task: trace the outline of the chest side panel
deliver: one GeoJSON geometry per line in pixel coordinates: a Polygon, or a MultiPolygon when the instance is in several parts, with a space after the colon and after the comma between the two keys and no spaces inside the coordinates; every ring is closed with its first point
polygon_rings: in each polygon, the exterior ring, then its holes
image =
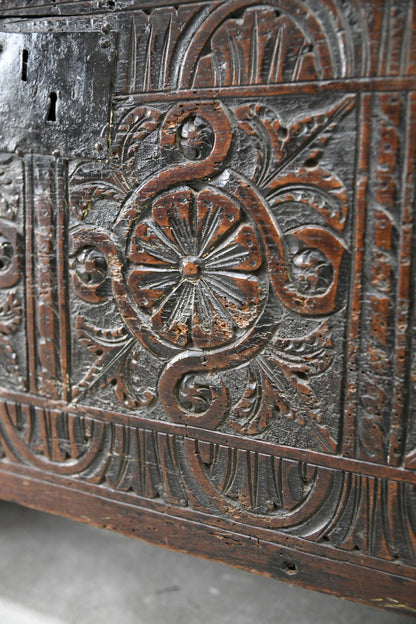
{"type": "Polygon", "coordinates": [[[414,190],[415,82],[414,3],[275,0],[266,4],[237,0],[198,3],[44,2],[0,2],[1,127],[0,132],[0,493],[4,498],[82,519],[174,547],[380,606],[412,609],[415,556],[415,419],[412,411],[414,303],[414,190]]]}

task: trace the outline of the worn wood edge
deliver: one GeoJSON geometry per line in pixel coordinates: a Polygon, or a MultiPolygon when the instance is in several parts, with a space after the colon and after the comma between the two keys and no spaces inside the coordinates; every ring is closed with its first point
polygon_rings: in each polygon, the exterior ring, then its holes
{"type": "MultiPolygon", "coordinates": [[[[76,411],[101,422],[113,422],[128,426],[141,426],[148,429],[195,439],[206,442],[229,445],[244,450],[250,450],[267,453],[274,456],[306,462],[312,465],[351,472],[362,475],[382,478],[407,483],[416,484],[416,471],[402,466],[396,467],[340,455],[315,451],[253,439],[248,441],[236,435],[216,431],[204,430],[201,438],[201,430],[195,427],[175,423],[160,421],[139,416],[131,416],[112,410],[80,405],[76,404],[76,411]]],[[[3,389],[0,392],[0,399],[9,400],[25,405],[38,406],[47,409],[55,409],[70,414],[74,413],[74,405],[62,401],[46,399],[38,395],[3,389]]]]}
{"type": "Polygon", "coordinates": [[[285,95],[315,95],[327,91],[331,93],[336,92],[347,94],[371,93],[376,92],[387,93],[400,91],[405,92],[416,92],[416,78],[411,76],[391,77],[349,78],[337,80],[315,81],[301,81],[294,83],[279,83],[275,85],[259,85],[220,87],[215,88],[203,87],[196,89],[179,89],[172,93],[168,90],[149,92],[134,92],[127,95],[116,93],[114,100],[118,102],[140,103],[149,102],[156,104],[166,101],[180,101],[184,99],[202,100],[216,98],[255,97],[273,97],[285,95]]]}
{"type": "Polygon", "coordinates": [[[416,578],[412,579],[371,569],[372,583],[367,585],[362,582],[363,567],[350,562],[338,561],[319,555],[303,552],[261,539],[171,515],[167,516],[165,512],[145,508],[114,500],[110,501],[104,497],[72,489],[62,484],[45,482],[33,477],[0,470],[0,499],[102,528],[115,531],[129,537],[135,537],[156,545],[206,559],[210,559],[248,571],[356,602],[411,615],[416,615],[416,578]],[[409,591],[409,582],[414,584],[414,592],[409,591]],[[85,515],[87,507],[90,513],[85,515]]]}
{"type": "MultiPolygon", "coordinates": [[[[398,560],[381,560],[371,555],[362,553],[356,550],[346,550],[335,548],[330,544],[312,542],[300,536],[288,534],[277,529],[259,527],[254,524],[246,524],[234,518],[226,518],[188,507],[177,506],[171,503],[163,503],[163,514],[174,517],[176,522],[189,521],[196,522],[214,529],[222,529],[228,532],[240,534],[272,544],[283,544],[288,548],[344,563],[350,562],[354,565],[366,569],[369,573],[373,570],[399,577],[405,581],[415,579],[414,568],[398,560]]],[[[114,501],[136,508],[142,508],[160,513],[161,509],[160,502],[156,499],[151,499],[127,492],[116,491],[82,480],[74,480],[64,475],[57,477],[53,473],[49,473],[34,467],[24,466],[11,461],[7,461],[1,465],[0,476],[2,471],[31,479],[37,483],[52,484],[57,483],[72,491],[80,491],[90,496],[107,500],[110,504],[114,501]]]]}
{"type": "MultiPolygon", "coordinates": [[[[68,15],[99,14],[107,14],[111,15],[114,12],[120,13],[145,8],[164,7],[172,4],[171,0],[130,0],[129,2],[117,0],[81,0],[64,0],[58,1],[51,5],[50,0],[40,0],[36,4],[31,2],[29,6],[24,0],[3,0],[0,3],[0,10],[6,17],[23,16],[27,18],[33,15],[37,17],[47,17],[51,16],[56,17],[68,15]]],[[[196,0],[181,0],[181,4],[190,4],[196,0]]],[[[202,0],[202,3],[209,4],[212,0],[202,0]]]]}

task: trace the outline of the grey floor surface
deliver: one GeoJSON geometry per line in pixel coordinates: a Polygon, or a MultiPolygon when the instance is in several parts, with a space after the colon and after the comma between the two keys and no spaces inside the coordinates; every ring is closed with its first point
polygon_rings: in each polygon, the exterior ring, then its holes
{"type": "Polygon", "coordinates": [[[410,624],[415,619],[341,600],[231,568],[223,565],[173,552],[110,532],[6,503],[0,502],[0,624],[238,624],[307,624],[314,623],[335,624],[410,624]]]}

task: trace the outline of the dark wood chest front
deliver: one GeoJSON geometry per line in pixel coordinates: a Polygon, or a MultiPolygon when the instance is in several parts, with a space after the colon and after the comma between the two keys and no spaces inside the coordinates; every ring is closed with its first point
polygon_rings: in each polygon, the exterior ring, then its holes
{"type": "Polygon", "coordinates": [[[0,0],[0,497],[355,600],[409,612],[416,610],[415,242],[414,208],[416,119],[416,4],[411,0],[226,0],[170,3],[163,0],[0,0]]]}

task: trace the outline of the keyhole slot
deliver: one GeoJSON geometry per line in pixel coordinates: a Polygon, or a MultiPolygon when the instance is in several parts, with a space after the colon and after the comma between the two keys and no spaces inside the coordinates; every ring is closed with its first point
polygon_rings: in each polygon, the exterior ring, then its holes
{"type": "Polygon", "coordinates": [[[56,117],[57,97],[57,93],[53,91],[49,93],[49,99],[47,117],[47,121],[54,122],[56,122],[56,117]]]}
{"type": "Polygon", "coordinates": [[[28,79],[28,62],[29,52],[26,48],[22,50],[21,69],[21,80],[23,81],[27,81],[28,79]]]}

